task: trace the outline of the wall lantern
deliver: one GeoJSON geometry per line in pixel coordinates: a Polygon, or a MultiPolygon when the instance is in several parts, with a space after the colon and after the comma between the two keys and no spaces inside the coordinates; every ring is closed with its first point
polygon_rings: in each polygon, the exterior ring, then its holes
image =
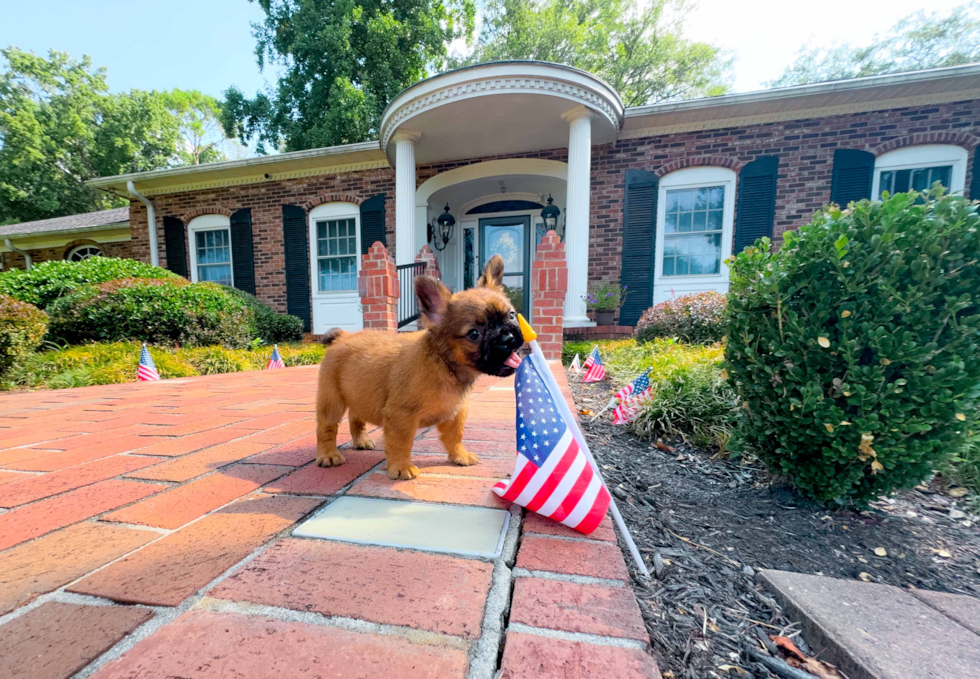
{"type": "Polygon", "coordinates": [[[558,220],[561,214],[560,210],[557,206],[553,205],[553,199],[550,193],[547,201],[547,205],[542,209],[541,216],[544,222],[545,232],[554,230],[563,241],[563,229],[559,233],[558,226],[558,220]]]}
{"type": "Polygon", "coordinates": [[[447,202],[445,208],[445,212],[427,225],[427,242],[431,243],[433,248],[439,251],[444,250],[447,246],[453,235],[453,231],[456,220],[450,213],[450,208],[447,202]]]}

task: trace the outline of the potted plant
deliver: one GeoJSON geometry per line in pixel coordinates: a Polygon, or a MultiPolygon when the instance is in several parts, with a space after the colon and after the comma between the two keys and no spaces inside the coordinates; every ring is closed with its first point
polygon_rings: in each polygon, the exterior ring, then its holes
{"type": "Polygon", "coordinates": [[[627,286],[621,286],[615,283],[603,282],[590,285],[590,290],[584,298],[587,304],[587,308],[594,311],[597,325],[603,326],[612,325],[615,314],[620,307],[627,293],[627,286]]]}

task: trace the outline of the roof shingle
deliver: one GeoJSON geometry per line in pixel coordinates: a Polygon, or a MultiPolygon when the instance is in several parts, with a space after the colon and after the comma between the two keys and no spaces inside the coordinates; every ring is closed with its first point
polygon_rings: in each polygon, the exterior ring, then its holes
{"type": "Polygon", "coordinates": [[[0,226],[0,238],[22,235],[34,235],[44,233],[65,231],[79,229],[128,223],[129,217],[129,207],[122,207],[113,209],[73,215],[22,223],[0,226]]]}

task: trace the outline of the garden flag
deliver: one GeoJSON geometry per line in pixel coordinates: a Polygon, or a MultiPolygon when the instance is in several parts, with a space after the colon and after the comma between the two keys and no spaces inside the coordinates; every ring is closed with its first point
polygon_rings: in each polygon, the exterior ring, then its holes
{"type": "Polygon", "coordinates": [[[158,381],[161,379],[145,343],[143,343],[138,366],[137,376],[139,381],[158,381]]]}
{"type": "Polygon", "coordinates": [[[651,394],[651,388],[647,387],[646,389],[628,398],[617,405],[613,412],[613,424],[619,425],[628,423],[633,421],[639,412],[640,405],[649,398],[651,394]]]}
{"type": "Polygon", "coordinates": [[[595,347],[586,361],[587,370],[582,382],[597,382],[603,380],[606,374],[601,358],[599,354],[598,347],[595,347]]]}
{"type": "Polygon", "coordinates": [[[585,534],[593,532],[605,516],[611,499],[598,473],[580,448],[572,431],[556,407],[556,400],[564,397],[559,393],[553,393],[528,355],[521,363],[516,374],[515,389],[517,400],[517,454],[515,468],[510,479],[500,481],[493,486],[493,491],[503,499],[525,507],[585,534]]]}
{"type": "Polygon", "coordinates": [[[581,371],[581,366],[578,352],[576,353],[571,363],[570,368],[578,375],[581,371]]]}
{"type": "Polygon", "coordinates": [[[268,370],[285,368],[284,362],[280,354],[279,354],[277,345],[274,345],[273,352],[268,362],[266,370],[268,370]]]}
{"type": "Polygon", "coordinates": [[[636,392],[638,394],[649,388],[649,375],[651,368],[648,368],[644,373],[633,380],[632,382],[621,389],[615,394],[614,398],[622,402],[636,392]]]}
{"type": "Polygon", "coordinates": [[[594,345],[591,351],[584,362],[582,366],[583,369],[588,370],[593,364],[595,359],[598,355],[598,346],[594,345]]]}

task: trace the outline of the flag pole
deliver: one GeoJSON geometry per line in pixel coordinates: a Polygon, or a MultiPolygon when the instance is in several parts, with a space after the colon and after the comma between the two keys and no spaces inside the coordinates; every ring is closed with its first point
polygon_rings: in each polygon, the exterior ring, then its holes
{"type": "Polygon", "coordinates": [[[645,577],[651,576],[617,506],[615,498],[610,491],[585,439],[577,419],[570,409],[540,347],[536,341],[536,334],[521,314],[517,314],[524,339],[530,345],[532,352],[530,357],[538,372],[547,383],[551,391],[558,396],[555,400],[556,406],[568,425],[574,438],[588,460],[603,486],[610,494],[610,508],[614,521],[627,545],[637,567],[645,577]]]}

